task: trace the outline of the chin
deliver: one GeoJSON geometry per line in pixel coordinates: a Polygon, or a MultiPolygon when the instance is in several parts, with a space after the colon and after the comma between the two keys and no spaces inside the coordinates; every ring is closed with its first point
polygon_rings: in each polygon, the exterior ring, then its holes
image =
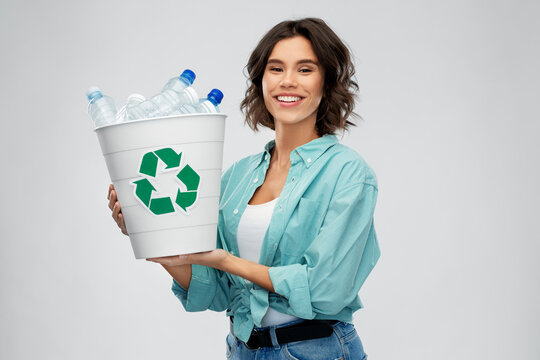
{"type": "Polygon", "coordinates": [[[284,118],[286,119],[280,119],[277,123],[274,119],[275,124],[279,123],[281,126],[286,127],[298,127],[305,128],[307,132],[309,130],[315,129],[316,124],[315,121],[308,120],[306,119],[300,120],[293,118],[294,119],[290,119],[284,118]]]}

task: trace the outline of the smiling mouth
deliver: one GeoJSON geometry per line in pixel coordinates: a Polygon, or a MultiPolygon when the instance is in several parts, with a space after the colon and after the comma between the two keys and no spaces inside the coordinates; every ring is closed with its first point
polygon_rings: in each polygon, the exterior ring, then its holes
{"type": "Polygon", "coordinates": [[[279,102],[288,103],[293,103],[302,100],[302,98],[298,96],[278,96],[276,97],[279,102]]]}

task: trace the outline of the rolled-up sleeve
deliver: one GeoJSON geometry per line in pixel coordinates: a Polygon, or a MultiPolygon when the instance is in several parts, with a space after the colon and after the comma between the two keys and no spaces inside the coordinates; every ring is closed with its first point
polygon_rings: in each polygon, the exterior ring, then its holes
{"type": "Polygon", "coordinates": [[[190,312],[203,311],[209,309],[215,311],[223,311],[227,309],[229,305],[229,290],[228,279],[223,272],[209,267],[198,265],[192,265],[192,275],[188,291],[186,290],[173,278],[172,290],[175,295],[182,303],[186,311],[190,312]]]}
{"type": "Polygon", "coordinates": [[[337,314],[355,301],[359,290],[378,260],[380,253],[373,221],[373,217],[378,191],[375,185],[363,183],[357,183],[345,187],[333,195],[320,231],[310,244],[299,263],[281,266],[271,267],[269,273],[275,292],[285,297],[295,315],[304,318],[314,318],[318,313],[329,316],[337,314]]]}

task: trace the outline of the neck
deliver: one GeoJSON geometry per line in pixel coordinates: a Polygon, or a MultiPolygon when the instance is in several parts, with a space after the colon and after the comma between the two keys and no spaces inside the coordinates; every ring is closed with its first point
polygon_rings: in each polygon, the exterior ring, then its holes
{"type": "Polygon", "coordinates": [[[320,137],[317,133],[314,122],[313,124],[299,124],[289,125],[275,122],[275,146],[272,153],[272,162],[279,167],[288,167],[290,164],[290,153],[296,148],[320,137]]]}

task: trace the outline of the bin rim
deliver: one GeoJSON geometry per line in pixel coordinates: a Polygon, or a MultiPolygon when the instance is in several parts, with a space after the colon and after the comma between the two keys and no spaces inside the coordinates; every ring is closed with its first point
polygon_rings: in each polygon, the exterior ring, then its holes
{"type": "Polygon", "coordinates": [[[197,113],[195,114],[181,114],[164,116],[149,118],[144,118],[122,122],[119,122],[110,124],[102,125],[98,127],[94,128],[94,132],[104,128],[129,124],[151,120],[155,120],[172,118],[176,118],[189,117],[189,118],[198,117],[222,116],[225,118],[228,116],[224,113],[197,113]]]}

